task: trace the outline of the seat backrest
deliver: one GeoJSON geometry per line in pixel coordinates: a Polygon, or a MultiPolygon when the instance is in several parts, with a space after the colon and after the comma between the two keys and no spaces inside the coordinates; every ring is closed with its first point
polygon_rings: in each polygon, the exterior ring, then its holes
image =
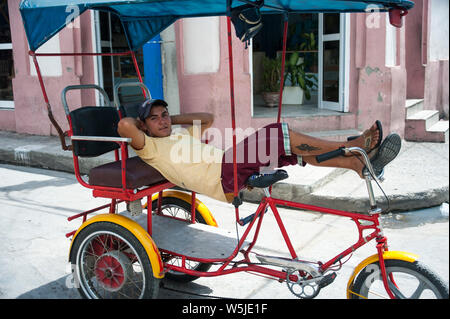
{"type": "Polygon", "coordinates": [[[129,103],[123,103],[119,108],[122,115],[122,117],[128,117],[137,118],[138,116],[138,109],[142,104],[144,101],[143,99],[142,101],[129,103]]]}
{"type": "Polygon", "coordinates": [[[138,118],[138,110],[140,105],[147,99],[151,99],[151,95],[149,90],[145,84],[140,82],[118,82],[114,87],[114,103],[121,112],[122,117],[129,117],[138,118]],[[145,92],[145,97],[143,94],[139,101],[133,102],[127,102],[123,103],[120,99],[120,95],[119,92],[121,88],[131,88],[129,87],[136,88],[140,87],[143,93],[145,92]]]}
{"type": "MultiPolygon", "coordinates": [[[[115,107],[103,106],[86,106],[74,110],[69,113],[73,134],[73,135],[84,136],[96,136],[119,137],[117,130],[119,119],[119,115],[115,107]]],[[[73,151],[76,156],[85,157],[95,157],[119,148],[119,144],[112,142],[82,141],[77,141],[73,140],[73,151]]]]}

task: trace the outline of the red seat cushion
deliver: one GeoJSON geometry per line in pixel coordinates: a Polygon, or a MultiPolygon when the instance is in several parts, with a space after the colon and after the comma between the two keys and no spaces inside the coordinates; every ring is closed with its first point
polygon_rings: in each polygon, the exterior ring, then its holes
{"type": "MultiPolygon", "coordinates": [[[[147,186],[167,181],[157,170],[144,162],[137,156],[126,160],[126,185],[127,189],[135,189],[143,186],[147,186]]],[[[89,175],[89,183],[90,185],[122,188],[121,169],[121,161],[116,161],[109,163],[91,169],[89,175]]]]}

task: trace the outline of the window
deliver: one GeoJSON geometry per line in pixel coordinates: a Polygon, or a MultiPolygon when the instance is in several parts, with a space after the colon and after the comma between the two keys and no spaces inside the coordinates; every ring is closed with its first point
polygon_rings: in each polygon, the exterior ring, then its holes
{"type": "MultiPolygon", "coordinates": [[[[129,82],[134,82],[138,81],[137,76],[131,56],[104,56],[98,58],[99,78],[100,85],[104,88],[110,98],[113,97],[113,89],[118,83],[129,82]]],[[[113,53],[129,51],[127,40],[119,18],[114,14],[106,12],[99,12],[96,20],[97,26],[96,35],[99,40],[101,46],[97,47],[97,52],[108,53],[113,53]]],[[[133,103],[142,100],[142,93],[141,88],[137,87],[124,87],[120,89],[119,94],[120,101],[123,103],[133,103]]],[[[144,77],[143,58],[142,48],[136,51],[136,58],[142,77],[144,77]]]]}
{"type": "MultiPolygon", "coordinates": [[[[300,116],[308,112],[317,110],[317,86],[318,64],[318,14],[311,13],[301,14],[289,14],[287,35],[285,79],[282,102],[283,106],[283,116],[300,116]],[[306,83],[306,91],[300,89],[299,82],[306,83]]],[[[283,36],[284,20],[281,14],[262,15],[263,27],[257,35],[252,39],[251,54],[253,99],[252,117],[270,117],[276,115],[278,102],[279,97],[275,93],[279,92],[279,76],[269,76],[271,71],[281,67],[281,61],[283,46],[283,36]]]]}
{"type": "Polygon", "coordinates": [[[12,49],[10,24],[9,20],[8,7],[7,0],[0,0],[0,107],[5,107],[10,108],[14,107],[13,98],[12,80],[14,76],[14,69],[12,49]]]}

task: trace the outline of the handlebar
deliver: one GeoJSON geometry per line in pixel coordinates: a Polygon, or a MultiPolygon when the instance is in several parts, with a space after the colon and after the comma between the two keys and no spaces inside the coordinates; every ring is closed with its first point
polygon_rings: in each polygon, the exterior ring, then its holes
{"type": "Polygon", "coordinates": [[[345,148],[341,147],[342,148],[318,155],[316,157],[317,162],[320,163],[336,157],[344,155],[346,154],[345,148]]]}

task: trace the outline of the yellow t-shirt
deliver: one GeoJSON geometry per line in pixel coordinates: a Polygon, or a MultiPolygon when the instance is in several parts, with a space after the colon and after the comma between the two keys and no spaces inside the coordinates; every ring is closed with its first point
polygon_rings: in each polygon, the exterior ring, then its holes
{"type": "Polygon", "coordinates": [[[140,150],[135,150],[136,153],[142,160],[156,169],[169,181],[178,186],[210,197],[222,201],[227,202],[221,183],[221,176],[223,151],[211,145],[203,143],[197,138],[193,137],[192,131],[194,130],[191,126],[189,130],[184,129],[167,137],[150,137],[145,134],[145,146],[140,150]]]}

